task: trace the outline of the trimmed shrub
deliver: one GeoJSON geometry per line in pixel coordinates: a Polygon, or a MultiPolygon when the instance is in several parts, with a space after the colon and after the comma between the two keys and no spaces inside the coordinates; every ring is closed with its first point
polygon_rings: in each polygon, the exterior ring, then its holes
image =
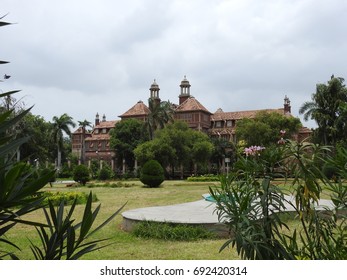
{"type": "Polygon", "coordinates": [[[151,188],[155,188],[160,186],[160,185],[164,180],[164,170],[158,161],[154,160],[150,160],[144,164],[141,170],[140,181],[147,186],[151,188]]]}
{"type": "Polygon", "coordinates": [[[84,165],[79,165],[75,167],[73,174],[73,180],[83,185],[84,185],[90,180],[90,176],[88,167],[84,165]]]}
{"type": "MultiPolygon", "coordinates": [[[[89,194],[82,192],[44,192],[43,195],[45,197],[44,201],[45,205],[49,201],[53,204],[51,205],[58,206],[62,200],[63,201],[65,205],[72,205],[75,200],[76,200],[76,204],[86,204],[89,194]]],[[[99,201],[94,193],[92,196],[92,201],[94,202],[99,201]]]]}

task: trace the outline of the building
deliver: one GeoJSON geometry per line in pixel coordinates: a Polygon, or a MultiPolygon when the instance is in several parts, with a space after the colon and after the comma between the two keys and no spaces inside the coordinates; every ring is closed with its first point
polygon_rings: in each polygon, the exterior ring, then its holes
{"type": "MultiPolygon", "coordinates": [[[[205,132],[213,137],[217,137],[225,139],[229,141],[236,141],[235,134],[235,129],[239,120],[246,118],[254,118],[258,112],[263,111],[272,112],[276,112],[292,118],[291,107],[289,98],[285,95],[283,107],[276,109],[253,110],[233,112],[225,112],[220,108],[213,114],[192,95],[190,90],[191,85],[185,76],[180,85],[180,94],[178,97],[179,104],[173,104],[174,110],[174,119],[186,122],[190,128],[205,132]]],[[[150,112],[149,107],[143,101],[139,101],[124,113],[118,116],[121,120],[110,121],[106,121],[105,114],[101,122],[97,113],[94,127],[91,132],[86,133],[85,142],[85,155],[88,162],[94,158],[102,162],[106,161],[114,168],[114,152],[110,147],[110,138],[109,131],[116,126],[118,121],[128,119],[138,119],[145,122],[150,112]]],[[[82,132],[80,127],[72,135],[72,153],[80,157],[81,153],[82,132]]],[[[161,101],[159,93],[160,89],[155,79],[150,88],[150,100],[160,103],[161,101]]],[[[311,130],[305,127],[299,131],[297,139],[301,140],[310,136],[311,130]]]]}

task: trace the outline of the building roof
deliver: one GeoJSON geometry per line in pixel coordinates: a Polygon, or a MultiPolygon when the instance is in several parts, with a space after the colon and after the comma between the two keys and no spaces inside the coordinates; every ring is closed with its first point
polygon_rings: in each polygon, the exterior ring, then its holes
{"type": "Polygon", "coordinates": [[[128,111],[118,117],[127,117],[140,116],[144,116],[148,115],[150,111],[148,107],[141,101],[138,101],[135,105],[128,110],[128,111]]]}
{"type": "Polygon", "coordinates": [[[105,128],[111,128],[115,127],[116,123],[120,121],[119,120],[115,120],[113,121],[102,121],[97,125],[93,128],[95,129],[98,128],[96,129],[105,128]]]}
{"type": "Polygon", "coordinates": [[[280,114],[284,114],[284,109],[282,108],[278,108],[280,109],[273,109],[253,110],[243,111],[229,112],[225,112],[221,109],[218,109],[211,117],[211,121],[230,120],[239,120],[245,118],[253,118],[255,117],[257,113],[264,111],[271,113],[272,112],[276,112],[280,114]]]}
{"type": "Polygon", "coordinates": [[[193,111],[203,111],[208,113],[211,114],[199,101],[192,96],[191,96],[185,100],[182,104],[178,105],[176,109],[175,110],[176,112],[193,111]]]}

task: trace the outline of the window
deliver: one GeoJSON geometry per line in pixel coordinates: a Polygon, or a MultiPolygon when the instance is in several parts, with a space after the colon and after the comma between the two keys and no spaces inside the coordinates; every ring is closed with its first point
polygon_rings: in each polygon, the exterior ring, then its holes
{"type": "Polygon", "coordinates": [[[107,131],[106,128],[103,128],[102,131],[103,134],[106,134],[107,131]]]}
{"type": "Polygon", "coordinates": [[[99,132],[99,129],[95,129],[94,132],[96,134],[100,133],[99,132]]]}
{"type": "Polygon", "coordinates": [[[221,121],[216,121],[215,125],[216,125],[217,128],[220,128],[221,126],[221,121]]]}
{"type": "Polygon", "coordinates": [[[233,125],[232,120],[227,120],[227,127],[232,127],[233,125]]]}

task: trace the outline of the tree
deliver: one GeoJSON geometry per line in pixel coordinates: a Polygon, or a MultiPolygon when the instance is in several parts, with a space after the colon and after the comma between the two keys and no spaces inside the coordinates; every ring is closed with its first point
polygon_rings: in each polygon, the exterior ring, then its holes
{"type": "Polygon", "coordinates": [[[299,114],[303,114],[305,122],[306,120],[311,119],[317,123],[318,127],[314,132],[314,135],[317,142],[326,145],[330,144],[334,145],[339,141],[345,141],[347,134],[345,125],[347,120],[346,108],[347,100],[347,90],[344,84],[344,78],[335,78],[333,74],[331,78],[326,84],[316,84],[316,92],[311,97],[311,101],[304,102],[299,110],[299,114]]]}
{"type": "Polygon", "coordinates": [[[91,127],[91,122],[90,122],[86,120],[82,121],[78,121],[79,125],[80,128],[81,126],[82,131],[81,148],[81,157],[80,159],[82,164],[86,163],[85,162],[85,141],[86,127],[91,127]]]}
{"type": "Polygon", "coordinates": [[[286,131],[286,136],[293,137],[298,131],[301,126],[301,122],[298,118],[290,117],[282,115],[276,112],[271,112],[261,111],[256,115],[254,119],[248,119],[246,118],[238,121],[236,129],[236,136],[238,140],[245,140],[248,146],[257,145],[268,146],[277,142],[280,131],[282,130],[286,131]]]}
{"type": "Polygon", "coordinates": [[[150,139],[153,140],[155,131],[158,129],[162,129],[166,124],[173,121],[173,115],[174,111],[173,106],[169,101],[164,101],[158,102],[157,100],[153,99],[150,98],[148,103],[150,112],[148,116],[147,117],[146,123],[148,130],[150,139]]]}
{"type": "Polygon", "coordinates": [[[64,138],[63,133],[65,133],[69,136],[71,136],[71,132],[70,127],[75,127],[75,123],[73,122],[72,117],[65,113],[59,117],[55,116],[54,115],[53,120],[52,127],[53,127],[52,131],[54,142],[56,143],[57,147],[57,167],[59,171],[61,168],[61,151],[63,147],[64,138]]]}
{"type": "Polygon", "coordinates": [[[110,144],[112,148],[116,151],[116,156],[120,164],[124,159],[127,165],[128,166],[133,167],[135,158],[133,152],[136,147],[140,144],[148,140],[148,136],[144,127],[144,123],[138,120],[134,119],[126,119],[128,120],[123,120],[116,124],[115,128],[110,131],[110,144]]]}
{"type": "Polygon", "coordinates": [[[90,175],[88,167],[82,164],[76,166],[73,172],[73,180],[83,185],[84,186],[90,179],[90,175]]]}
{"type": "Polygon", "coordinates": [[[29,140],[20,147],[20,152],[21,158],[30,159],[34,160],[37,159],[43,162],[47,160],[52,161],[54,160],[54,156],[52,152],[50,152],[54,150],[54,143],[50,136],[52,127],[50,123],[45,121],[43,117],[37,115],[33,115],[30,111],[29,113],[25,115],[19,123],[18,126],[19,129],[17,137],[21,137],[30,136],[29,140]]]}
{"type": "Polygon", "coordinates": [[[163,167],[171,167],[171,171],[174,173],[175,168],[181,169],[181,177],[183,177],[184,169],[192,172],[192,166],[196,167],[198,163],[204,165],[212,154],[213,149],[213,145],[210,141],[207,135],[201,132],[190,129],[186,123],[179,121],[175,121],[174,123],[166,125],[163,129],[157,131],[153,140],[143,143],[136,148],[134,152],[137,158],[142,163],[150,159],[154,159],[160,162],[163,167]]]}

